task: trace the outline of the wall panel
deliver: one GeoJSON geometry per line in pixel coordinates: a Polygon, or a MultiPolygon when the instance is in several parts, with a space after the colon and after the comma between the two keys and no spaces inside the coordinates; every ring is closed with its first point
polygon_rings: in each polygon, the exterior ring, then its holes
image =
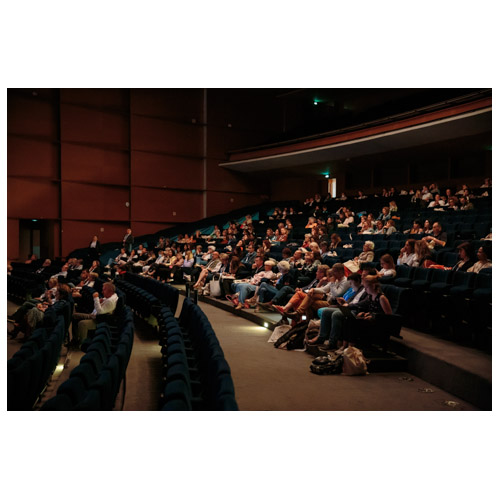
{"type": "Polygon", "coordinates": [[[128,149],[129,145],[129,132],[128,119],[126,116],[105,111],[94,110],[68,104],[61,104],[61,141],[65,141],[98,145],[124,149],[128,149]]]}
{"type": "Polygon", "coordinates": [[[129,219],[129,209],[125,204],[129,199],[129,193],[128,188],[124,188],[107,186],[91,185],[69,182],[62,182],[62,210],[65,219],[125,221],[129,219]]]}
{"type": "Polygon", "coordinates": [[[53,178],[58,178],[59,172],[59,147],[51,142],[26,139],[13,136],[8,136],[7,143],[7,174],[12,175],[53,178]]]}
{"type": "Polygon", "coordinates": [[[202,218],[202,203],[203,197],[202,192],[178,191],[162,189],[156,189],[140,187],[132,187],[132,221],[160,222],[169,222],[174,224],[184,222],[191,222],[202,218]]]}
{"type": "Polygon", "coordinates": [[[128,112],[129,106],[129,91],[126,89],[61,89],[61,102],[66,103],[78,104],[106,108],[115,108],[115,109],[128,112]]]}
{"type": "Polygon", "coordinates": [[[133,115],[131,117],[131,134],[132,138],[131,149],[136,150],[165,153],[195,157],[202,157],[203,153],[203,126],[174,123],[164,120],[133,115]]]}
{"type": "Polygon", "coordinates": [[[13,260],[17,260],[19,256],[19,219],[12,219],[8,218],[7,221],[7,258],[9,261],[13,260]]]}
{"type": "Polygon", "coordinates": [[[254,205],[261,203],[265,201],[261,195],[240,193],[217,192],[207,191],[207,217],[225,213],[241,208],[245,206],[254,205]]]}
{"type": "Polygon", "coordinates": [[[159,223],[149,222],[132,222],[131,227],[134,235],[142,235],[153,234],[157,232],[168,228],[173,226],[173,224],[169,224],[158,222],[159,223]]]}
{"type": "Polygon", "coordinates": [[[98,236],[101,243],[117,242],[117,248],[122,240],[128,227],[128,223],[117,223],[107,222],[62,220],[62,254],[66,255],[77,248],[87,247],[94,235],[98,236]],[[104,229],[103,233],[100,228],[104,229]]]}
{"type": "Polygon", "coordinates": [[[7,199],[7,209],[8,217],[12,218],[41,219],[41,218],[52,219],[59,217],[59,188],[58,183],[39,179],[7,178],[7,185],[8,192],[7,199]]]}
{"type": "Polygon", "coordinates": [[[34,96],[24,96],[9,92],[7,111],[8,111],[7,122],[8,134],[32,135],[45,138],[49,140],[57,140],[58,134],[58,120],[57,107],[54,102],[40,99],[34,96]]]}
{"type": "Polygon", "coordinates": [[[61,148],[62,180],[67,180],[102,183],[107,184],[128,185],[129,181],[129,158],[128,153],[123,152],[62,143],[61,148]]]}
{"type": "Polygon", "coordinates": [[[218,166],[218,160],[209,159],[207,162],[207,190],[213,190],[235,192],[258,193],[268,193],[269,189],[269,185],[265,180],[265,174],[262,172],[260,179],[231,171],[222,167],[218,166]]]}
{"type": "Polygon", "coordinates": [[[158,116],[167,118],[173,120],[183,121],[191,123],[194,118],[198,124],[202,122],[203,108],[203,89],[169,89],[166,91],[163,89],[133,89],[131,92],[131,113],[152,116],[158,116]]]}
{"type": "Polygon", "coordinates": [[[163,186],[169,188],[181,188],[202,189],[203,185],[203,160],[142,152],[132,151],[131,156],[131,179],[132,185],[141,186],[163,186]]]}

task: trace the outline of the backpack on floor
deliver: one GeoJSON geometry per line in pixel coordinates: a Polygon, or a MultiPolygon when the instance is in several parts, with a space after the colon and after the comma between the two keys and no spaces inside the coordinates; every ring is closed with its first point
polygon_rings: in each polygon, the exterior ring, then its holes
{"type": "Polygon", "coordinates": [[[343,374],[348,375],[363,375],[367,374],[367,361],[363,355],[362,351],[355,347],[352,346],[345,349],[343,353],[344,362],[343,363],[343,374]]]}
{"type": "Polygon", "coordinates": [[[337,374],[341,374],[343,370],[343,362],[344,360],[342,355],[335,358],[329,356],[320,356],[315,358],[310,366],[310,371],[315,374],[322,375],[337,374]]]}
{"type": "Polygon", "coordinates": [[[300,348],[303,348],[305,335],[308,326],[308,322],[302,322],[295,326],[278,338],[274,344],[274,347],[283,349],[285,348],[289,350],[300,348]]]}

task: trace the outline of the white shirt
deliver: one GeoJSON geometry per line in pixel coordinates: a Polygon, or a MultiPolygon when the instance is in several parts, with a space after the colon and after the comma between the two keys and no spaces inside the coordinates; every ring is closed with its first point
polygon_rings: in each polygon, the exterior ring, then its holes
{"type": "Polygon", "coordinates": [[[116,302],[118,301],[118,297],[116,293],[115,293],[108,298],[99,299],[99,297],[94,297],[94,309],[91,315],[94,319],[98,315],[104,314],[111,313],[115,310],[116,306],[116,302]]]}

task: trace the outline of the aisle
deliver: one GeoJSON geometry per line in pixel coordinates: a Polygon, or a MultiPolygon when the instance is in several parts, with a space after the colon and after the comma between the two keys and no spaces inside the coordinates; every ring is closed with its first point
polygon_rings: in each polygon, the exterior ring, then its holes
{"type": "Polygon", "coordinates": [[[277,350],[267,340],[270,335],[270,331],[225,311],[200,301],[200,306],[210,321],[216,333],[232,371],[237,400],[240,410],[281,410],[295,411],[316,410],[320,411],[345,410],[353,411],[362,410],[439,410],[476,410],[472,405],[414,376],[404,373],[378,373],[360,377],[340,376],[320,376],[312,374],[309,370],[312,357],[304,352],[277,350]],[[443,403],[449,400],[459,402],[457,408],[451,408],[443,403]],[[425,393],[417,390],[430,387],[434,393],[425,393]],[[403,377],[411,377],[413,381],[400,380],[403,377]]]}

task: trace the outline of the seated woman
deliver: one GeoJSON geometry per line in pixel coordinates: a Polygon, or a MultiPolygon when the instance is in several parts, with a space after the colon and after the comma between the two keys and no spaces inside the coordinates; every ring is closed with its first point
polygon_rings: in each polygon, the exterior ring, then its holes
{"type": "Polygon", "coordinates": [[[276,239],[276,242],[281,243],[287,242],[288,238],[288,232],[286,228],[285,227],[281,227],[279,230],[279,234],[276,239]]]}
{"type": "Polygon", "coordinates": [[[312,217],[309,217],[308,220],[307,225],[306,223],[305,229],[310,229],[308,228],[316,227],[317,226],[317,222],[316,218],[312,217]]]}
{"type": "Polygon", "coordinates": [[[378,217],[377,220],[381,220],[381,221],[385,222],[391,218],[391,214],[390,209],[388,206],[384,206],[386,207],[383,207],[381,212],[378,217]]]}
{"type": "Polygon", "coordinates": [[[262,282],[256,292],[254,301],[256,306],[255,311],[256,313],[260,312],[261,308],[262,307],[268,310],[272,310],[273,303],[272,300],[284,286],[292,286],[294,283],[293,275],[290,271],[291,267],[289,263],[283,260],[277,263],[278,273],[275,282],[262,282]]]}
{"type": "Polygon", "coordinates": [[[430,249],[428,246],[427,242],[423,240],[415,241],[415,253],[416,255],[415,260],[416,264],[412,266],[425,267],[430,264],[435,263],[431,261],[432,254],[430,249]]]}
{"type": "Polygon", "coordinates": [[[343,244],[341,237],[336,233],[333,233],[330,238],[331,242],[330,249],[342,248],[343,244]]]}
{"type": "Polygon", "coordinates": [[[206,266],[202,265],[200,267],[200,271],[196,282],[193,288],[197,289],[203,287],[209,274],[220,272],[219,271],[222,265],[222,262],[220,258],[220,254],[216,251],[211,252],[211,258],[209,262],[206,266]]]}
{"type": "Polygon", "coordinates": [[[342,346],[335,352],[341,355],[347,346],[353,346],[361,340],[365,341],[369,341],[370,334],[376,331],[382,323],[380,316],[392,314],[391,306],[387,297],[383,294],[377,276],[364,276],[363,283],[368,297],[358,309],[362,310],[358,312],[354,319],[348,320],[345,325],[342,346]]]}
{"type": "Polygon", "coordinates": [[[263,278],[272,280],[276,278],[276,274],[274,274],[273,269],[275,262],[272,260],[268,260],[264,262],[264,270],[257,273],[250,279],[244,282],[232,283],[232,290],[235,294],[231,298],[234,304],[236,310],[240,310],[243,308],[249,308],[249,303],[246,303],[246,298],[255,292],[260,284],[263,278]]]}
{"type": "Polygon", "coordinates": [[[451,270],[456,271],[466,271],[474,265],[475,261],[475,257],[472,244],[468,242],[464,242],[458,246],[459,257],[459,261],[453,266],[451,270]]]}
{"type": "Polygon", "coordinates": [[[375,244],[371,241],[366,241],[363,246],[363,251],[359,255],[355,257],[351,260],[344,262],[345,267],[351,272],[358,272],[362,263],[372,262],[374,259],[374,250],[375,244]]]}
{"type": "Polygon", "coordinates": [[[414,220],[411,228],[404,231],[404,233],[409,234],[419,234],[423,233],[423,227],[422,229],[420,220],[414,220]]]}
{"type": "Polygon", "coordinates": [[[397,261],[397,265],[418,266],[417,256],[415,252],[415,246],[416,240],[412,239],[408,239],[403,247],[401,248],[399,256],[397,261]]]}
{"type": "Polygon", "coordinates": [[[389,203],[389,211],[392,219],[399,220],[400,220],[400,216],[398,214],[398,207],[395,201],[393,200],[392,199],[389,203]]]}
{"type": "Polygon", "coordinates": [[[477,255],[478,261],[473,265],[467,269],[467,272],[472,272],[479,273],[483,269],[492,267],[491,254],[491,247],[483,246],[478,249],[477,255]]]}
{"type": "Polygon", "coordinates": [[[267,255],[272,251],[270,240],[266,239],[262,241],[262,246],[261,248],[264,254],[267,255]]]}
{"type": "Polygon", "coordinates": [[[388,253],[381,256],[380,261],[381,270],[376,273],[379,279],[383,278],[387,279],[396,277],[396,273],[395,264],[392,256],[388,253]]]}

